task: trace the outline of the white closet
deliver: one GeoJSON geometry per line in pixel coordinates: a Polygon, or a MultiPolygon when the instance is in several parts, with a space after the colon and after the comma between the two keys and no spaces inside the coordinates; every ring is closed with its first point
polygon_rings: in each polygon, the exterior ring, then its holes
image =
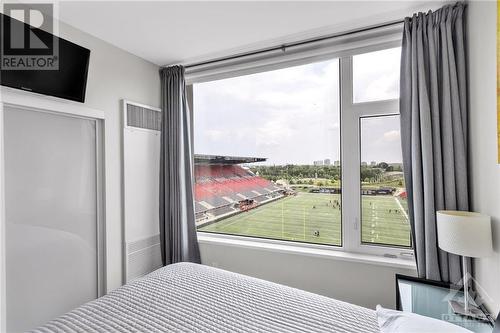
{"type": "Polygon", "coordinates": [[[20,332],[33,328],[90,300],[97,298],[103,289],[102,268],[102,226],[101,181],[102,164],[99,121],[94,119],[15,107],[4,106],[5,223],[6,315],[8,332],[20,332]]]}

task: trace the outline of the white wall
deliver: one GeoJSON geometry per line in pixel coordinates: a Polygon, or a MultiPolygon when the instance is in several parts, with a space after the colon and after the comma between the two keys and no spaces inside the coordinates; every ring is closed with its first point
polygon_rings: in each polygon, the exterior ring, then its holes
{"type": "Polygon", "coordinates": [[[487,214],[492,216],[494,245],[495,251],[494,255],[486,259],[475,260],[474,267],[478,285],[484,289],[486,304],[491,313],[496,315],[500,309],[500,167],[497,160],[497,128],[496,73],[496,18],[497,8],[496,1],[470,1],[468,11],[468,19],[469,33],[468,37],[470,106],[470,143],[472,187],[472,210],[487,214]]]}
{"type": "Polygon", "coordinates": [[[377,303],[387,307],[395,307],[395,274],[416,275],[415,271],[411,269],[400,269],[386,266],[355,262],[344,261],[339,259],[315,257],[295,253],[291,254],[264,249],[256,249],[237,246],[201,242],[200,247],[203,264],[214,266],[231,271],[240,273],[298,288],[323,295],[374,309],[377,303]]]}
{"type": "Polygon", "coordinates": [[[107,291],[114,289],[122,284],[123,255],[122,198],[122,129],[121,98],[153,106],[159,106],[160,100],[160,90],[159,67],[142,59],[130,54],[103,41],[62,23],[59,27],[61,37],[83,46],[91,50],[85,106],[104,111],[106,119],[105,147],[106,167],[106,224],[107,230],[106,239],[107,291]]]}

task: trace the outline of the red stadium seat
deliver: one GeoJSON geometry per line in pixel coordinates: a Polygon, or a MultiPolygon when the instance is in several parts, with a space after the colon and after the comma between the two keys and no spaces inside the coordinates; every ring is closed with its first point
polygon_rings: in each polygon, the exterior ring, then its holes
{"type": "Polygon", "coordinates": [[[226,196],[233,196],[239,193],[246,197],[259,196],[252,191],[255,191],[262,195],[270,193],[267,189],[275,189],[275,186],[269,181],[255,175],[250,171],[245,169],[238,165],[195,165],[195,200],[198,202],[202,201],[211,202],[219,202],[226,196]]]}

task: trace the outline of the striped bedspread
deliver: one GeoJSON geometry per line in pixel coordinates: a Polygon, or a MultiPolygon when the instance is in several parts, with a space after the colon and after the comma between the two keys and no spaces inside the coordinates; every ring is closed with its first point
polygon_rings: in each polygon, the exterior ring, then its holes
{"type": "Polygon", "coordinates": [[[240,332],[278,332],[283,333],[306,332],[347,332],[352,333],[379,332],[375,312],[365,308],[307,292],[262,280],[206,266],[187,263],[179,263],[162,268],[142,278],[136,280],[94,301],[87,303],[31,332],[240,332]]]}

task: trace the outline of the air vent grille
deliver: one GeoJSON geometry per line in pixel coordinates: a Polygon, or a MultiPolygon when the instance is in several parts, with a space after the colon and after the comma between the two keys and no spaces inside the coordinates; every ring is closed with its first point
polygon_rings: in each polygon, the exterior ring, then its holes
{"type": "Polygon", "coordinates": [[[161,112],[154,110],[131,104],[127,104],[127,126],[135,127],[140,128],[161,131],[161,112]]]}
{"type": "Polygon", "coordinates": [[[132,242],[127,243],[127,271],[126,275],[127,281],[140,277],[153,271],[161,267],[162,265],[161,257],[160,240],[159,235],[149,237],[132,242]]]}

